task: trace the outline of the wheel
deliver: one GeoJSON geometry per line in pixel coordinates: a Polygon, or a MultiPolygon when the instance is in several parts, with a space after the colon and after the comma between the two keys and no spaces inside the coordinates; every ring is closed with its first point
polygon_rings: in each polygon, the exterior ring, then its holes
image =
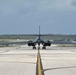
{"type": "Polygon", "coordinates": [[[38,49],[39,51],[40,47],[38,47],[38,49]]]}
{"type": "Polygon", "coordinates": [[[45,45],[42,49],[46,49],[45,45]]]}
{"type": "Polygon", "coordinates": [[[36,47],[33,47],[33,49],[36,49],[36,47]]]}

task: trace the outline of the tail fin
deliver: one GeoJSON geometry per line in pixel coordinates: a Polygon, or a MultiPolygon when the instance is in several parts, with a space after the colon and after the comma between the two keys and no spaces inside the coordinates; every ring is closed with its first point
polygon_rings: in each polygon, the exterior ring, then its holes
{"type": "Polygon", "coordinates": [[[39,39],[40,37],[40,25],[39,27],[39,39]]]}

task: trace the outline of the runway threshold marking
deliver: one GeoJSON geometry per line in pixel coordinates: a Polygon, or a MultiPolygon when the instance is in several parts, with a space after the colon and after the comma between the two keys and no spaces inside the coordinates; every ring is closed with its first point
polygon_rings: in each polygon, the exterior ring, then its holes
{"type": "Polygon", "coordinates": [[[42,63],[40,54],[40,50],[38,50],[37,61],[36,71],[36,75],[44,75],[42,63]]]}

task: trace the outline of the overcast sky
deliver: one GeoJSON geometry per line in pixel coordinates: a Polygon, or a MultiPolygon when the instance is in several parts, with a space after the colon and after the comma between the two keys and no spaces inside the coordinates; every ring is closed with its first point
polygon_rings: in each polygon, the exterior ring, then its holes
{"type": "Polygon", "coordinates": [[[41,33],[48,34],[48,33],[57,34],[76,34],[76,0],[0,0],[0,34],[33,34],[31,33],[35,34],[37,33],[38,35],[38,26],[41,26],[41,33]]]}

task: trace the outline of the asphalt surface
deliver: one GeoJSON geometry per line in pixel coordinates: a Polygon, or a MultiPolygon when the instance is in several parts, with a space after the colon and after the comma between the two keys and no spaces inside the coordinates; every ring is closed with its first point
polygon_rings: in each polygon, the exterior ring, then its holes
{"type": "MultiPolygon", "coordinates": [[[[37,60],[37,56],[38,50],[32,50],[32,47],[25,46],[22,46],[18,47],[8,47],[0,48],[0,75],[36,75],[36,72],[37,68],[36,70],[37,60]]],[[[76,75],[76,48],[74,47],[64,47],[50,46],[52,47],[47,47],[47,50],[40,50],[40,54],[43,68],[42,72],[43,71],[45,75],[76,75]]]]}

